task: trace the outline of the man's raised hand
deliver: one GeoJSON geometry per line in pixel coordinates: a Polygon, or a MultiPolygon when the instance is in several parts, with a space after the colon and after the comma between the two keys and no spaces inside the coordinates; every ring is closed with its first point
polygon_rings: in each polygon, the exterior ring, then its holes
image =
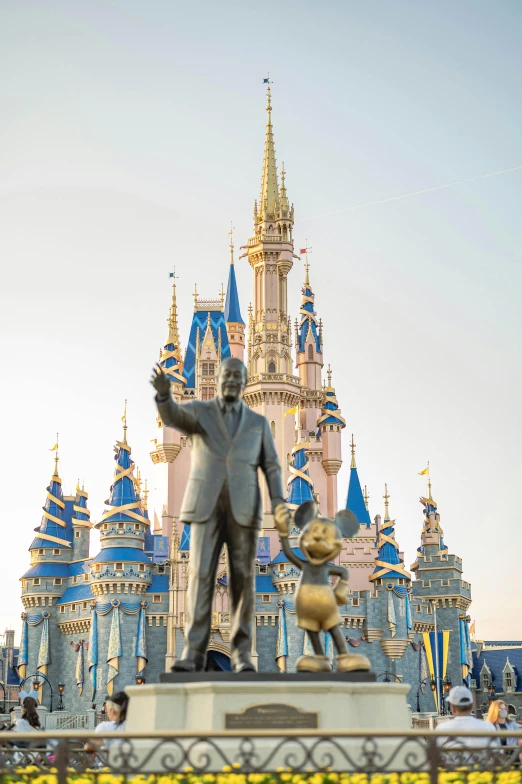
{"type": "Polygon", "coordinates": [[[159,398],[167,398],[170,393],[170,382],[168,378],[164,373],[160,365],[158,364],[153,368],[153,372],[150,381],[156,390],[159,398]]]}

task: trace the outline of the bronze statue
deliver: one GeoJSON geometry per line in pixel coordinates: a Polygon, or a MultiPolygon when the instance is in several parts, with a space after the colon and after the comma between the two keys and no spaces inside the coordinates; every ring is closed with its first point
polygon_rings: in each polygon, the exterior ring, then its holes
{"type": "Polygon", "coordinates": [[[315,656],[305,655],[299,658],[296,664],[297,671],[320,672],[330,672],[331,665],[321,643],[320,631],[330,632],[337,652],[336,663],[337,671],[346,672],[370,669],[370,662],[364,655],[348,653],[346,640],[340,628],[341,619],[338,607],[347,603],[348,570],[331,562],[341,551],[342,537],[351,538],[357,532],[359,524],[354,514],[346,509],[337,513],[335,521],[317,516],[317,505],[312,500],[302,504],[295,512],[295,525],[302,530],[298,544],[306,560],[297,556],[288,543],[288,522],[275,519],[285,556],[302,572],[296,592],[295,604],[298,626],[304,629],[309,637],[315,656]],[[330,584],[330,575],[339,577],[334,587],[330,584]]]}
{"type": "Polygon", "coordinates": [[[254,604],[254,579],[258,532],[262,522],[262,507],[258,476],[259,467],[265,476],[277,525],[288,525],[289,513],[283,498],[281,469],[268,421],[247,407],[241,399],[247,379],[247,369],[239,359],[229,358],[221,363],[217,382],[218,396],[210,401],[193,400],[182,405],[175,404],[170,393],[170,382],[159,365],[154,369],[151,381],[156,390],[156,403],[163,423],[192,438],[191,470],[181,507],[180,520],[191,524],[191,540],[186,612],[185,645],[182,655],[173,666],[174,671],[198,671],[204,669],[210,633],[212,604],[219,558],[223,544],[228,545],[229,587],[231,606],[231,659],[235,672],[254,670],[250,655],[254,604]]]}

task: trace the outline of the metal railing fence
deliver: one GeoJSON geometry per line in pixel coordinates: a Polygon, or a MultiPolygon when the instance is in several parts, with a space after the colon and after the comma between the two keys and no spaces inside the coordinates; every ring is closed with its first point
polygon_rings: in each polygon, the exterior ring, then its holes
{"type": "Polygon", "coordinates": [[[144,775],[161,784],[167,784],[169,773],[173,780],[191,782],[200,774],[210,784],[214,781],[209,775],[224,772],[254,774],[252,784],[261,784],[258,774],[266,774],[266,781],[286,781],[284,774],[299,774],[300,781],[315,774],[355,774],[354,784],[383,784],[382,775],[399,774],[398,784],[413,784],[417,773],[420,784],[440,784],[448,772],[453,773],[452,782],[477,783],[522,784],[520,761],[522,732],[475,733],[455,732],[444,729],[443,733],[421,730],[399,731],[347,731],[323,732],[316,730],[283,731],[277,730],[230,732],[124,733],[98,734],[91,731],[36,732],[28,733],[0,732],[0,772],[3,781],[22,781],[27,783],[46,772],[58,784],[69,784],[77,778],[84,784],[86,775],[93,784],[102,784],[107,779],[98,780],[101,775],[112,774],[120,781],[130,781],[134,776],[144,775]],[[502,738],[509,745],[498,745],[502,738]]]}

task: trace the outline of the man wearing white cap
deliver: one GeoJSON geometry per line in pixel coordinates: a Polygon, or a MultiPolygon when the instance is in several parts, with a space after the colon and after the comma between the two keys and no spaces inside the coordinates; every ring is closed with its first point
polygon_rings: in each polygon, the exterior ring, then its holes
{"type": "MultiPolygon", "coordinates": [[[[462,731],[467,733],[478,732],[490,732],[495,736],[496,730],[494,725],[487,721],[478,719],[471,714],[473,706],[473,699],[471,691],[466,686],[456,686],[451,689],[447,698],[453,718],[438,725],[436,731],[441,733],[449,731],[462,731]]],[[[498,738],[490,738],[477,736],[459,737],[446,737],[440,738],[439,745],[446,747],[473,748],[479,747],[498,746],[499,742],[498,738]]]]}

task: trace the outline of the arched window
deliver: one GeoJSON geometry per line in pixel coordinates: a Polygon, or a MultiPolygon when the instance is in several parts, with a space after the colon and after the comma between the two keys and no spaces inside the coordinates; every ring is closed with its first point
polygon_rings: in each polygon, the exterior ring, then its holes
{"type": "Polygon", "coordinates": [[[275,438],[276,432],[276,426],[275,421],[271,421],[271,426],[270,424],[272,436],[275,438]]]}
{"type": "Polygon", "coordinates": [[[313,360],[313,345],[311,344],[309,344],[308,349],[308,358],[309,360],[313,360]]]}
{"type": "Polygon", "coordinates": [[[270,361],[268,364],[268,373],[276,373],[276,365],[274,361],[270,361]]]}

